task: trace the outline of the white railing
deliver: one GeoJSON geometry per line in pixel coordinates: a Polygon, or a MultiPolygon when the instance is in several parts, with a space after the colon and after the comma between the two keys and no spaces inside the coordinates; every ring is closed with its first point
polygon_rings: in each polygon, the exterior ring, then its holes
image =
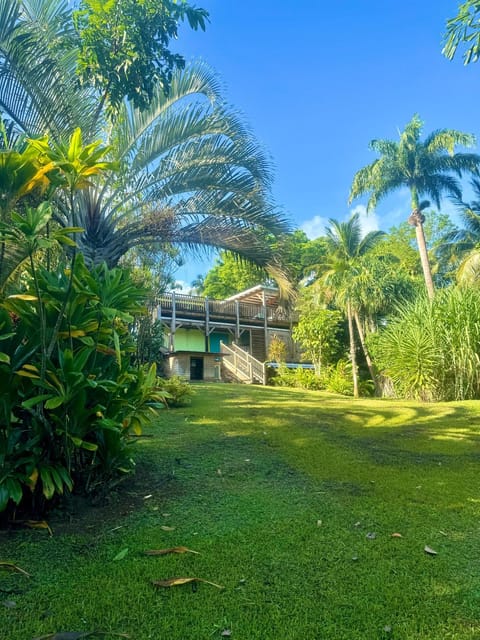
{"type": "Polygon", "coordinates": [[[265,364],[260,362],[251,355],[234,343],[227,345],[221,342],[221,351],[226,356],[223,360],[224,367],[233,374],[239,381],[251,383],[258,382],[264,385],[266,384],[266,369],[265,364]]]}

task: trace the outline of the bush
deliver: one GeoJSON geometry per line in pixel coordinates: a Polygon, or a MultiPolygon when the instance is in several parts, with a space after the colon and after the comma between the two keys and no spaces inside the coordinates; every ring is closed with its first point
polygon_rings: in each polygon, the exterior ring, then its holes
{"type": "Polygon", "coordinates": [[[275,375],[271,377],[271,383],[276,386],[300,388],[310,390],[319,390],[324,388],[321,378],[317,376],[313,370],[300,368],[292,369],[287,368],[285,365],[282,365],[275,371],[275,375]]]}
{"type": "Polygon", "coordinates": [[[190,403],[191,399],[195,392],[190,384],[185,380],[179,376],[173,376],[167,379],[162,378],[157,381],[161,389],[166,393],[165,398],[168,406],[173,407],[183,406],[184,405],[190,403]]]}
{"type": "Polygon", "coordinates": [[[340,360],[334,365],[330,365],[323,370],[322,377],[321,375],[325,390],[347,396],[353,396],[352,364],[346,360],[340,360]]]}
{"type": "Polygon", "coordinates": [[[1,353],[0,362],[0,513],[13,504],[23,504],[40,513],[48,501],[74,487],[81,491],[104,491],[133,468],[131,452],[132,436],[140,434],[143,425],[156,417],[158,409],[164,406],[165,394],[157,384],[156,367],[131,366],[130,361],[134,346],[129,329],[134,316],[142,312],[143,293],[131,283],[128,273],[120,269],[109,270],[106,266],[86,269],[81,256],[76,256],[72,274],[66,268],[53,273],[41,266],[36,266],[26,291],[5,299],[0,306],[1,353]]]}
{"type": "Polygon", "coordinates": [[[390,379],[396,394],[401,397],[420,399],[425,401],[440,400],[459,400],[480,398],[480,325],[480,293],[472,289],[453,287],[437,292],[433,300],[422,297],[398,309],[396,317],[390,320],[384,330],[370,342],[378,366],[384,376],[390,379]]]}

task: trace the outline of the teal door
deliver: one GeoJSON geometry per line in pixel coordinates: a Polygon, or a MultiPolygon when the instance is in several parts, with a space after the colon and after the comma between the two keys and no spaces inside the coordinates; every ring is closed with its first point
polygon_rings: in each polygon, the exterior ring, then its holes
{"type": "Polygon", "coordinates": [[[221,349],[220,348],[220,342],[223,342],[228,345],[230,341],[230,337],[228,333],[223,333],[215,332],[210,335],[210,353],[220,353],[221,349]]]}

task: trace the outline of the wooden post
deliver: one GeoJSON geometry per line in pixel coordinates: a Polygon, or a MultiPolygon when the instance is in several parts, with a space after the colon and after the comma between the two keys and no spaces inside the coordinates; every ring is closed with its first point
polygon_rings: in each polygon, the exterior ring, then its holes
{"type": "Polygon", "coordinates": [[[264,330],[265,352],[265,359],[267,359],[268,349],[268,331],[267,312],[266,297],[265,290],[263,290],[262,293],[262,299],[264,318],[264,330]]]}
{"type": "Polygon", "coordinates": [[[240,320],[239,305],[239,301],[235,300],[236,320],[235,334],[235,338],[236,342],[238,342],[240,338],[240,320]]]}
{"type": "Polygon", "coordinates": [[[208,347],[208,341],[210,333],[209,320],[209,300],[207,296],[205,299],[205,341],[206,351],[211,351],[208,347]]]}
{"type": "Polygon", "coordinates": [[[170,339],[169,341],[170,345],[170,350],[171,352],[175,351],[175,341],[176,319],[176,304],[175,291],[172,291],[172,309],[171,316],[170,339]]]}

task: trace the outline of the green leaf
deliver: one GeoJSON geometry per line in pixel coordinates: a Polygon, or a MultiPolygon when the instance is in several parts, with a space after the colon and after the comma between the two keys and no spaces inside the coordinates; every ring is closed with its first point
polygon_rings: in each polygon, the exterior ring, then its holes
{"type": "Polygon", "coordinates": [[[60,406],[64,403],[64,398],[60,397],[62,396],[58,396],[50,399],[45,403],[45,408],[48,409],[54,409],[60,406]]]}
{"type": "Polygon", "coordinates": [[[71,436],[71,439],[75,446],[79,448],[82,448],[89,451],[97,451],[98,449],[98,445],[81,439],[81,438],[71,436]]]}
{"type": "Polygon", "coordinates": [[[49,399],[52,398],[52,394],[44,394],[42,395],[38,395],[28,399],[22,402],[21,405],[23,407],[29,409],[44,401],[49,399]]]}
{"type": "Polygon", "coordinates": [[[129,549],[127,548],[125,548],[119,552],[113,559],[114,561],[118,561],[124,559],[128,553],[129,549]]]}

